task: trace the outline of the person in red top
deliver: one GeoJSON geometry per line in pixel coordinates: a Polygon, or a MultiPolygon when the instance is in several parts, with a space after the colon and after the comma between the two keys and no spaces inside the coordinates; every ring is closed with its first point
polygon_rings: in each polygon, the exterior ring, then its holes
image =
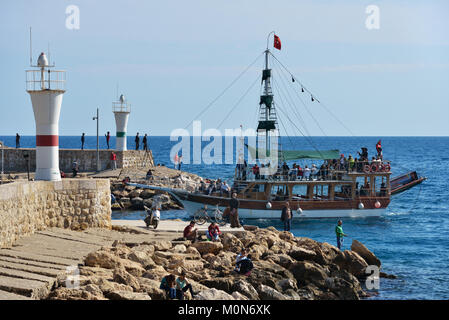
{"type": "Polygon", "coordinates": [[[117,165],[116,163],[117,157],[115,153],[113,152],[112,152],[110,157],[111,163],[111,169],[115,170],[117,169],[117,165]]]}
{"type": "Polygon", "coordinates": [[[219,236],[221,233],[217,224],[215,223],[217,222],[212,222],[208,228],[207,237],[208,240],[215,241],[219,241],[219,236]]]}
{"type": "Polygon", "coordinates": [[[186,240],[190,240],[193,242],[195,242],[197,238],[197,230],[195,227],[194,229],[195,223],[194,221],[191,221],[189,225],[185,227],[183,234],[184,238],[188,239],[186,240]]]}
{"type": "Polygon", "coordinates": [[[258,165],[256,164],[255,164],[252,169],[253,171],[254,176],[255,174],[255,179],[260,179],[260,169],[258,165]]]}

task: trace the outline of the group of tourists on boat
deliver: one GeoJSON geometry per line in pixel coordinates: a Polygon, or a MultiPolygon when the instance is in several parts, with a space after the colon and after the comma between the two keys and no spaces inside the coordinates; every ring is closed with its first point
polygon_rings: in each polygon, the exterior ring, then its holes
{"type": "Polygon", "coordinates": [[[341,153],[340,158],[332,159],[326,159],[319,167],[315,164],[301,166],[300,164],[294,163],[291,168],[286,162],[279,164],[275,174],[271,175],[264,175],[266,167],[270,168],[270,163],[258,165],[257,163],[249,170],[246,160],[236,165],[235,174],[236,180],[265,180],[269,179],[274,180],[294,181],[299,180],[311,181],[316,180],[335,180],[341,178],[341,173],[360,172],[368,173],[381,172],[390,172],[390,163],[383,160],[381,142],[380,139],[376,145],[377,155],[373,157],[369,160],[367,147],[362,147],[361,151],[357,152],[358,157],[353,157],[350,153],[347,157],[341,153]]]}

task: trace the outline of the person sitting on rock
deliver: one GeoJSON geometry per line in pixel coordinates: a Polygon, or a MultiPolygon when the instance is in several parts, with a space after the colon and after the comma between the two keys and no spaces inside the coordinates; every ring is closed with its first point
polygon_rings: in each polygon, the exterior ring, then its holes
{"type": "Polygon", "coordinates": [[[254,266],[251,260],[251,256],[249,253],[245,259],[241,259],[238,263],[237,261],[236,271],[240,274],[247,276],[249,276],[254,266]]]}
{"type": "Polygon", "coordinates": [[[169,274],[163,278],[160,285],[160,289],[165,290],[165,291],[170,299],[174,299],[177,297],[176,292],[175,281],[176,277],[172,274],[169,274]]]}
{"type": "Polygon", "coordinates": [[[195,224],[195,221],[191,221],[189,225],[185,227],[183,234],[184,238],[193,242],[195,242],[197,238],[197,230],[198,229],[194,228],[195,224]]]}
{"type": "Polygon", "coordinates": [[[184,294],[188,289],[190,293],[192,298],[197,294],[193,290],[192,285],[187,281],[185,275],[186,277],[185,271],[182,271],[181,275],[176,279],[176,295],[179,300],[184,300],[184,294]]]}
{"type": "Polygon", "coordinates": [[[216,222],[212,222],[208,228],[208,230],[206,234],[208,240],[213,241],[220,241],[219,236],[221,233],[218,226],[216,222]]]}
{"type": "Polygon", "coordinates": [[[248,255],[246,248],[242,248],[239,254],[237,255],[236,260],[236,266],[234,270],[234,271],[238,272],[239,270],[238,266],[237,264],[242,260],[247,258],[247,253],[248,255]]]}
{"type": "Polygon", "coordinates": [[[152,169],[149,169],[146,175],[146,180],[153,180],[154,176],[153,177],[152,169]]]}

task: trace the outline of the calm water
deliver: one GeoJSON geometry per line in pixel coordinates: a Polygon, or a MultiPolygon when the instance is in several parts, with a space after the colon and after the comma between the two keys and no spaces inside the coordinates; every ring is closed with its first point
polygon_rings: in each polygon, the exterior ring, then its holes
{"type": "MultiPolygon", "coordinates": [[[[391,280],[381,279],[378,299],[449,299],[449,184],[447,180],[449,176],[449,137],[381,137],[385,159],[393,160],[392,169],[395,175],[411,169],[428,178],[423,184],[401,194],[394,196],[385,216],[380,218],[358,219],[344,219],[343,224],[344,231],[351,236],[345,240],[344,247],[349,249],[352,238],[362,242],[380,258],[385,272],[397,275],[399,279],[391,280]]],[[[378,137],[312,137],[315,147],[323,149],[339,149],[342,153],[355,155],[362,145],[368,147],[372,155],[378,137]]],[[[292,232],[297,236],[304,236],[335,244],[334,227],[336,222],[332,219],[295,221],[292,226],[292,232]]],[[[222,177],[231,179],[235,165],[196,165],[184,163],[182,169],[210,178],[222,177]]],[[[170,142],[168,137],[151,137],[149,141],[156,163],[170,165],[169,156],[170,148],[177,142],[170,142]]],[[[291,143],[298,149],[311,149],[310,145],[303,137],[283,138],[284,149],[291,148],[291,143]]],[[[60,139],[60,148],[80,148],[80,137],[62,137],[60,139]]],[[[130,219],[141,219],[144,213],[135,212],[131,213],[114,213],[113,218],[130,219]]],[[[274,225],[277,229],[282,229],[280,221],[252,220],[247,223],[263,226],[274,225]]],[[[185,212],[169,211],[162,213],[162,218],[189,218],[185,212]]],[[[34,147],[35,137],[22,137],[21,143],[22,147],[34,147]]],[[[96,137],[86,137],[86,148],[96,148],[96,137]]],[[[15,146],[15,137],[0,137],[9,146],[15,146]]],[[[134,147],[134,137],[128,137],[128,147],[134,147]]],[[[101,148],[105,148],[106,143],[104,137],[100,137],[101,148]]],[[[115,139],[111,137],[111,146],[115,146],[115,139]]]]}

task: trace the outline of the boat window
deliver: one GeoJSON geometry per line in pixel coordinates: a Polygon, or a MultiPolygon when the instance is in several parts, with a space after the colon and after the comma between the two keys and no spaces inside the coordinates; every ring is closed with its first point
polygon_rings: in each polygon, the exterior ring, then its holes
{"type": "Polygon", "coordinates": [[[350,185],[344,184],[346,185],[335,185],[335,189],[334,187],[335,193],[335,197],[338,198],[351,198],[352,192],[352,186],[350,185]]]}
{"type": "Polygon", "coordinates": [[[273,185],[271,189],[271,198],[276,201],[281,201],[287,199],[288,199],[288,187],[287,189],[286,185],[273,185]]]}
{"type": "Polygon", "coordinates": [[[265,185],[263,184],[258,184],[254,185],[251,189],[250,192],[264,192],[265,190],[265,185]]]}
{"type": "Polygon", "coordinates": [[[301,184],[296,184],[298,185],[294,185],[292,189],[292,199],[296,199],[305,198],[307,197],[307,185],[301,184]]]}

